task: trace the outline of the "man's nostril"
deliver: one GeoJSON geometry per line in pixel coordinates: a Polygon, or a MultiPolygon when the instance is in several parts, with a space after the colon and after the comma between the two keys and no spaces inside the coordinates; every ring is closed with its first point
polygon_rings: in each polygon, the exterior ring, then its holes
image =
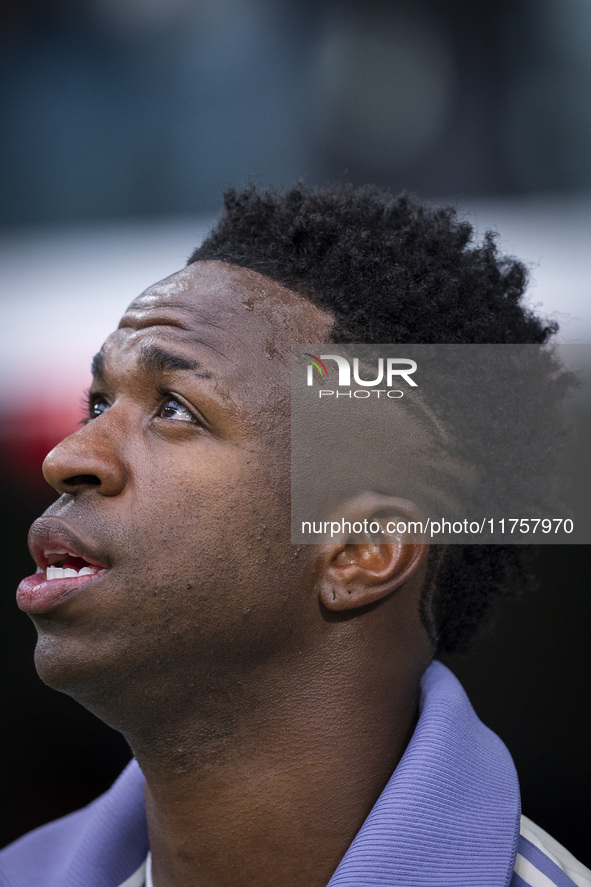
{"type": "Polygon", "coordinates": [[[100,485],[101,483],[100,479],[95,475],[87,474],[80,475],[77,475],[67,479],[63,482],[68,486],[75,487],[89,485],[100,485]]]}

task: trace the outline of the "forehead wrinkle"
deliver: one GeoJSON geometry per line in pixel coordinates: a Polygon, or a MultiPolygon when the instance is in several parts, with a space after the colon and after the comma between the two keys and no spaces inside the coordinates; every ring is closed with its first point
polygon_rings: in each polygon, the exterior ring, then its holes
{"type": "MultiPolygon", "coordinates": [[[[156,293],[152,295],[148,293],[141,296],[129,305],[118,326],[122,327],[139,324],[140,327],[155,325],[166,325],[176,327],[186,331],[192,331],[195,321],[203,325],[226,331],[224,326],[208,316],[208,310],[201,311],[198,306],[189,300],[185,302],[162,301],[155,304],[160,294],[156,293]],[[168,311],[179,312],[186,318],[169,317],[168,311]]],[[[225,305],[223,313],[233,315],[238,313],[235,308],[225,305]]],[[[216,315],[223,312],[217,311],[216,315]]]]}
{"type": "Polygon", "coordinates": [[[131,306],[119,321],[118,329],[131,328],[135,330],[143,329],[154,326],[164,326],[179,329],[185,331],[191,331],[191,326],[182,322],[177,318],[162,316],[149,316],[148,312],[150,309],[135,308],[131,306]]]}
{"type": "MultiPolygon", "coordinates": [[[[139,314],[145,315],[149,312],[167,311],[169,309],[181,312],[189,318],[185,323],[177,318],[169,320],[165,314],[160,317],[154,318],[145,317],[137,318],[130,317],[127,321],[125,315],[119,327],[131,325],[139,320],[138,328],[145,328],[152,325],[167,325],[174,326],[188,332],[195,332],[195,326],[210,327],[221,332],[223,336],[230,337],[248,348],[252,348],[247,331],[242,335],[234,330],[228,320],[234,318],[248,322],[251,318],[245,317],[238,307],[226,304],[217,308],[212,314],[212,306],[202,308],[196,304],[167,301],[157,305],[143,305],[139,300],[128,307],[127,315],[139,314]]],[[[210,348],[221,357],[234,363],[232,359],[208,343],[197,340],[202,344],[210,348]]],[[[149,294],[149,298],[156,298],[158,294],[149,294]]],[[[275,334],[281,331],[275,330],[275,334]]]]}
{"type": "MultiPolygon", "coordinates": [[[[168,325],[195,334],[198,326],[208,327],[220,332],[222,336],[231,339],[252,353],[254,349],[249,329],[233,329],[232,319],[236,318],[246,324],[252,320],[252,316],[245,317],[239,307],[230,304],[201,306],[189,297],[188,302],[170,301],[164,300],[160,303],[154,304],[162,294],[158,292],[153,293],[149,290],[130,305],[120,324],[120,328],[128,326],[143,329],[153,325],[164,326],[168,325]],[[167,310],[179,311],[186,319],[168,317],[167,310]]],[[[264,312],[260,317],[268,326],[267,330],[261,329],[260,333],[268,338],[262,344],[265,351],[270,340],[276,357],[286,366],[289,362],[290,345],[286,347],[275,340],[286,331],[287,325],[282,317],[278,328],[273,326],[277,323],[277,318],[271,318],[264,312]]],[[[213,350],[215,354],[234,365],[238,365],[236,361],[210,343],[195,339],[199,343],[213,350]]],[[[261,294],[257,288],[255,295],[272,310],[275,298],[266,294],[261,294]]],[[[303,302],[302,297],[298,295],[298,302],[303,302]]],[[[241,299],[240,306],[245,304],[241,299]]],[[[246,291],[251,293],[251,287],[246,291]]]]}
{"type": "MultiPolygon", "coordinates": [[[[252,339],[250,335],[252,331],[246,328],[242,334],[233,330],[230,325],[217,322],[193,311],[200,325],[211,327],[222,332],[224,336],[232,338],[250,352],[255,350],[252,339]]],[[[261,343],[261,347],[265,349],[269,341],[270,336],[273,340],[273,346],[278,345],[274,355],[278,358],[280,362],[287,366],[291,352],[291,343],[285,350],[275,340],[287,331],[282,325],[274,329],[267,316],[262,315],[262,319],[269,325],[267,330],[260,328],[259,333],[266,338],[261,343]]],[[[252,316],[245,317],[240,310],[232,306],[226,306],[225,315],[238,318],[246,325],[252,316]]],[[[212,346],[208,346],[230,362],[236,365],[238,364],[229,357],[219,352],[212,346]]]]}
{"type": "MultiPolygon", "coordinates": [[[[168,327],[192,334],[191,339],[191,344],[197,344],[212,350],[215,354],[233,364],[236,364],[229,356],[210,343],[199,337],[195,328],[195,321],[194,316],[185,323],[177,318],[149,315],[148,310],[153,313],[154,309],[135,308],[133,303],[119,323],[118,329],[131,329],[137,332],[147,330],[153,327],[168,327]]],[[[226,335],[236,336],[224,326],[198,316],[197,322],[199,325],[212,327],[220,330],[226,335]]],[[[182,309],[186,313],[195,314],[185,306],[173,306],[178,310],[182,309]]],[[[173,336],[170,341],[179,342],[173,336]]]]}
{"type": "MultiPolygon", "coordinates": [[[[214,319],[206,316],[193,308],[189,309],[185,305],[184,310],[186,311],[190,310],[196,323],[205,327],[210,327],[221,332],[224,336],[228,336],[237,340],[240,344],[248,346],[248,341],[244,339],[231,329],[229,325],[222,322],[218,322],[214,319]]],[[[236,308],[229,306],[225,306],[224,314],[230,317],[241,317],[240,313],[236,308]]],[[[236,365],[234,361],[227,355],[218,351],[213,345],[197,340],[213,350],[218,355],[236,365]]],[[[191,327],[192,332],[194,327],[191,327]]]]}

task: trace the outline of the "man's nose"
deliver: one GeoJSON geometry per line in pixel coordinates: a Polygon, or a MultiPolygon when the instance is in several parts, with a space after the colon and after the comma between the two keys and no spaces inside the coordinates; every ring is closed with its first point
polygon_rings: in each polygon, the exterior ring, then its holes
{"type": "Polygon", "coordinates": [[[122,492],[127,482],[128,474],[125,463],[104,423],[104,419],[96,418],[54,447],[44,460],[43,467],[43,474],[48,483],[60,493],[76,493],[93,488],[100,494],[106,496],[115,496],[122,492]]]}

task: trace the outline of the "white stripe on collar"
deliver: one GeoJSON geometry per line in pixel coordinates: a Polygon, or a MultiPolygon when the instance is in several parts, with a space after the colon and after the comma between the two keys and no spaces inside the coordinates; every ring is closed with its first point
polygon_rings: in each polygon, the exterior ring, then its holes
{"type": "Polygon", "coordinates": [[[153,887],[152,872],[152,860],[151,853],[149,850],[147,857],[145,867],[145,883],[144,887],[153,887]]]}
{"type": "Polygon", "coordinates": [[[137,870],[118,887],[148,887],[148,882],[151,887],[153,887],[150,874],[150,881],[146,881],[146,875],[147,865],[144,861],[137,870]]]}
{"type": "MultiPolygon", "coordinates": [[[[591,871],[579,861],[567,850],[539,826],[526,817],[522,815],[521,819],[520,836],[536,848],[561,871],[556,874],[560,879],[559,883],[563,882],[564,878],[560,878],[560,872],[564,873],[576,887],[591,887],[591,871]]],[[[524,880],[527,885],[532,884],[538,885],[555,884],[551,877],[541,874],[531,861],[524,859],[523,855],[518,852],[515,868],[515,872],[524,880]],[[547,879],[542,881],[539,877],[547,879]]]]}

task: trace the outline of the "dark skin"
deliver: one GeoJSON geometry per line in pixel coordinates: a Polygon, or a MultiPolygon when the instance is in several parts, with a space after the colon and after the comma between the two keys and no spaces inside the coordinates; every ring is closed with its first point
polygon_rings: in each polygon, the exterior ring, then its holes
{"type": "MultiPolygon", "coordinates": [[[[103,347],[91,393],[91,422],[52,450],[43,467],[47,479],[61,495],[39,524],[51,535],[73,532],[109,571],[79,594],[33,617],[39,633],[35,664],[46,683],[71,695],[125,735],[146,777],[146,798],[155,887],[229,887],[233,885],[320,887],[326,885],[403,753],[416,721],[419,680],[433,653],[417,609],[425,568],[425,547],[400,538],[379,546],[371,539],[358,539],[355,544],[294,546],[289,543],[289,358],[291,342],[327,342],[333,322],[330,314],[257,273],[216,262],[196,263],[144,292],[133,304],[103,347]]],[[[355,513],[409,516],[413,504],[369,493],[354,506],[355,513]]]]}

